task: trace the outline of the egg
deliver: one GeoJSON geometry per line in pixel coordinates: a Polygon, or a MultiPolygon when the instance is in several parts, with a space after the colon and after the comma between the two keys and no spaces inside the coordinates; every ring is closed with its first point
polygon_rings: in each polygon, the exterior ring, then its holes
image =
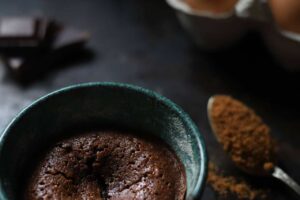
{"type": "Polygon", "coordinates": [[[280,29],[293,32],[300,33],[300,0],[268,0],[270,7],[272,13],[275,21],[280,29]]]}
{"type": "Polygon", "coordinates": [[[215,14],[219,14],[232,11],[234,8],[238,0],[185,0],[188,5],[194,9],[201,11],[203,11],[210,12],[215,14]]]}

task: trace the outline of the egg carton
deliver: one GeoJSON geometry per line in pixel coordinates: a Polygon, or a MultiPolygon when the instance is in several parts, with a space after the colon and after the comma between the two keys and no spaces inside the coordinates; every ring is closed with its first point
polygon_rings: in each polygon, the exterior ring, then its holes
{"type": "Polygon", "coordinates": [[[267,0],[239,0],[232,11],[228,12],[215,14],[210,12],[196,10],[192,8],[183,0],[166,0],[169,5],[175,10],[178,18],[183,27],[191,36],[197,44],[200,47],[205,50],[213,51],[228,47],[239,41],[245,34],[251,30],[259,30],[264,42],[276,60],[284,67],[291,70],[300,70],[300,34],[287,31],[280,29],[276,24],[272,16],[270,8],[267,0]]]}

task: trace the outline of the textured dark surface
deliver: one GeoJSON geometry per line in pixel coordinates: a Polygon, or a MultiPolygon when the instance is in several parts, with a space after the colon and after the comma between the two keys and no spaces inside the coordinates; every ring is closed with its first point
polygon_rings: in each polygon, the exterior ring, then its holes
{"type": "MultiPolygon", "coordinates": [[[[0,16],[15,15],[43,15],[54,17],[71,26],[91,31],[92,39],[89,45],[95,54],[94,58],[85,62],[72,63],[68,68],[54,71],[42,80],[26,87],[19,86],[6,75],[4,67],[0,65],[0,129],[3,129],[16,113],[35,99],[51,91],[71,84],[94,81],[114,81],[131,83],[154,90],[168,97],[184,108],[192,117],[205,137],[211,159],[223,166],[229,174],[235,173],[242,176],[223,153],[211,134],[206,115],[206,105],[208,97],[217,93],[229,94],[245,102],[256,110],[271,127],[280,147],[279,158],[280,165],[293,177],[300,183],[300,161],[298,157],[300,153],[300,105],[300,77],[299,73],[286,72],[274,63],[266,51],[259,38],[255,33],[248,36],[237,46],[222,52],[214,54],[206,54],[197,49],[179,25],[172,10],[167,6],[163,0],[67,0],[63,1],[51,0],[0,0],[0,16]]],[[[296,198],[278,182],[261,178],[257,180],[250,177],[245,177],[257,186],[269,189],[273,199],[291,199],[296,198]]],[[[207,188],[203,200],[215,199],[215,194],[207,188]]]]}

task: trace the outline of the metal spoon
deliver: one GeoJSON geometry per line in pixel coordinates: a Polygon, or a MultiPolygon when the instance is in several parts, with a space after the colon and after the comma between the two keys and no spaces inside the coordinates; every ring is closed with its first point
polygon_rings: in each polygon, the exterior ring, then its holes
{"type": "MultiPolygon", "coordinates": [[[[262,174],[253,173],[249,171],[238,165],[236,166],[246,173],[253,175],[269,175],[280,180],[288,186],[293,190],[300,196],[300,185],[297,183],[287,174],[280,168],[278,166],[274,166],[274,169],[269,172],[262,174]]],[[[213,104],[214,102],[214,96],[213,96],[209,99],[208,103],[207,108],[209,122],[211,126],[213,132],[217,140],[220,142],[220,139],[218,134],[216,130],[214,121],[212,117],[212,112],[211,114],[213,104]]]]}

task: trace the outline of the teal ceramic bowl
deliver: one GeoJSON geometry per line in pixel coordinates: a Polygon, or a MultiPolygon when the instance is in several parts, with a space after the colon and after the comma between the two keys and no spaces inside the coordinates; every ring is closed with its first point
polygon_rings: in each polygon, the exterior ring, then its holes
{"type": "Polygon", "coordinates": [[[41,98],[25,109],[15,118],[5,130],[0,139],[0,200],[16,200],[21,198],[20,196],[26,175],[30,174],[30,168],[36,157],[38,152],[42,151],[50,144],[60,137],[68,130],[77,129],[81,127],[118,127],[135,130],[140,133],[156,135],[166,142],[176,153],[184,165],[186,171],[187,181],[187,185],[186,200],[193,200],[200,199],[205,184],[207,169],[207,156],[204,141],[196,126],[187,114],[175,104],[169,100],[151,91],[131,85],[118,83],[89,83],[72,86],[62,89],[45,96],[41,98]]]}

